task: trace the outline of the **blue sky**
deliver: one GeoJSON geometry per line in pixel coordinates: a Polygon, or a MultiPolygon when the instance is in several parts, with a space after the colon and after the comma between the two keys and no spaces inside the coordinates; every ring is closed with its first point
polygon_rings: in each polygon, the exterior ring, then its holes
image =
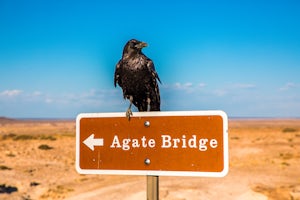
{"type": "Polygon", "coordinates": [[[300,117],[300,2],[286,0],[278,1],[168,1],[77,1],[71,0],[53,1],[24,1],[0,0],[0,116],[23,118],[75,118],[78,113],[87,112],[121,112],[127,110],[128,102],[123,100],[121,89],[113,87],[113,76],[115,65],[120,58],[124,44],[132,37],[146,42],[150,45],[142,51],[152,59],[162,82],[160,86],[162,102],[161,108],[165,111],[174,110],[223,110],[231,117],[300,117]]]}

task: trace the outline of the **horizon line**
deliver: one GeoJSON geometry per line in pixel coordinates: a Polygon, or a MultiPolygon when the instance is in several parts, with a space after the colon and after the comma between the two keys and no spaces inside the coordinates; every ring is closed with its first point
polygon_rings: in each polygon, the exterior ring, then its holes
{"type": "MultiPolygon", "coordinates": [[[[46,121],[76,121],[76,117],[72,118],[74,117],[12,117],[0,116],[0,122],[3,121],[46,121]]],[[[228,120],[282,120],[280,119],[285,120],[292,119],[290,120],[296,119],[300,119],[300,117],[270,117],[252,116],[234,116],[232,117],[228,116],[228,120]]],[[[125,118],[125,115],[124,116],[125,118]]]]}

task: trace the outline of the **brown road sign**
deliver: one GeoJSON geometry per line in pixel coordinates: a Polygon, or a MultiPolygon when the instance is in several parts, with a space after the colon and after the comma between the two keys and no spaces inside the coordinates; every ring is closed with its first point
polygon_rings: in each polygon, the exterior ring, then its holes
{"type": "Polygon", "coordinates": [[[132,117],[129,122],[124,113],[94,113],[78,114],[76,121],[76,168],[79,173],[86,174],[109,174],[171,176],[190,176],[221,177],[226,175],[228,171],[228,121],[226,113],[222,111],[178,111],[174,112],[134,112],[132,117]]]}

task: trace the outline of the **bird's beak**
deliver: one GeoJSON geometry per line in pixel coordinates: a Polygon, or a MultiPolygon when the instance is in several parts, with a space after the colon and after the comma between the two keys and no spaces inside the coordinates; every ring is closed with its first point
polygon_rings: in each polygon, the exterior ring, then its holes
{"type": "Polygon", "coordinates": [[[148,46],[148,44],[144,42],[140,42],[139,44],[135,45],[137,48],[141,49],[148,46]]]}

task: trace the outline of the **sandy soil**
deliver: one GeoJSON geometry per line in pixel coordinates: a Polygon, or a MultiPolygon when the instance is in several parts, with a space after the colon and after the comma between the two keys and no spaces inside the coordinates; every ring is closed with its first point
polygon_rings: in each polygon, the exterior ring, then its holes
{"type": "MultiPolygon", "coordinates": [[[[0,118],[0,199],[70,199],[146,199],[146,177],[139,176],[79,175],[75,169],[75,121],[19,121],[0,118]]],[[[294,200],[300,198],[300,120],[281,120],[277,119],[271,120],[229,120],[229,142],[230,166],[228,175],[223,178],[169,177],[160,177],[160,199],[166,200],[201,199],[227,199],[260,200],[269,199],[273,200],[288,199],[294,200]]]]}

